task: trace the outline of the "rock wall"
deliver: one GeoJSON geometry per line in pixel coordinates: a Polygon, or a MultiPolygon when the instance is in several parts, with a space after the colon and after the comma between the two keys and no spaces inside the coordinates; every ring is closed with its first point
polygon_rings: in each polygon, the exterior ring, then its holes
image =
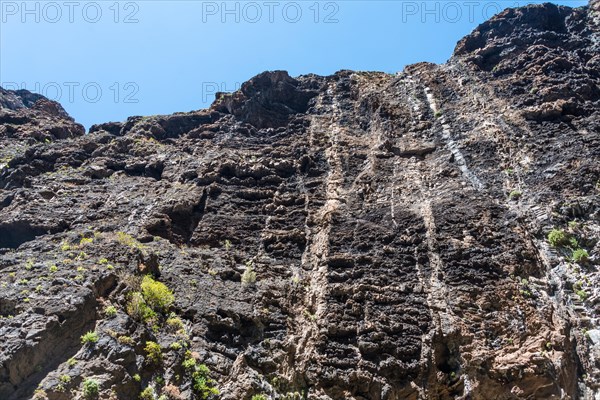
{"type": "Polygon", "coordinates": [[[600,397],[600,296],[598,266],[600,227],[600,68],[597,11],[544,4],[503,11],[460,41],[446,65],[416,64],[397,74],[343,71],[327,77],[308,75],[293,78],[283,71],[261,73],[232,94],[219,94],[210,109],[164,116],[132,117],[125,122],[98,124],[87,134],[55,103],[31,93],[0,91],[0,338],[0,399],[93,397],[83,382],[94,380],[101,398],[137,398],[142,391],[172,399],[195,398],[249,399],[260,394],[273,399],[594,399],[600,397]],[[174,292],[174,304],[160,314],[146,319],[132,305],[142,277],[150,274],[174,292]],[[220,395],[199,391],[189,361],[207,365],[220,395]],[[81,343],[81,334],[95,330],[98,341],[81,343]],[[162,348],[158,362],[146,343],[157,342],[162,348]]]}

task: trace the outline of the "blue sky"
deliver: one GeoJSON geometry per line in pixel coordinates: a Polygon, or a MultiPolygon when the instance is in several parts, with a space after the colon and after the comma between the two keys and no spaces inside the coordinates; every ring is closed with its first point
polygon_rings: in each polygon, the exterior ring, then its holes
{"type": "MultiPolygon", "coordinates": [[[[356,0],[334,1],[179,1],[175,0],[121,1],[112,0],[90,1],[0,1],[0,85],[8,89],[25,88],[59,101],[71,115],[88,128],[95,123],[124,120],[127,116],[162,114],[204,108],[211,104],[216,90],[227,91],[236,89],[244,81],[265,70],[284,69],[294,76],[309,73],[327,75],[341,69],[400,72],[405,65],[421,61],[441,63],[449,58],[458,40],[502,8],[542,2],[521,0],[495,1],[364,1],[356,0]]],[[[586,0],[562,0],[553,2],[576,7],[587,4],[586,0]]]]}

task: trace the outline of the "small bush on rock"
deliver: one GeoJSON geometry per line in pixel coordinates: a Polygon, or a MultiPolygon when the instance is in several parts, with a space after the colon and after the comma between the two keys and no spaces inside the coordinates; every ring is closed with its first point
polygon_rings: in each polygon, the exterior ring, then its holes
{"type": "Polygon", "coordinates": [[[198,365],[190,352],[186,352],[186,357],[182,363],[182,366],[187,374],[191,375],[192,381],[192,388],[197,397],[202,400],[208,399],[212,395],[217,395],[219,392],[215,385],[217,383],[209,377],[210,371],[206,365],[202,364],[198,365]]]}
{"type": "Polygon", "coordinates": [[[255,271],[254,270],[251,262],[247,262],[246,268],[243,274],[242,273],[241,281],[243,285],[248,285],[253,284],[256,282],[257,276],[255,271]]]}
{"type": "Polygon", "coordinates": [[[167,326],[173,330],[176,331],[183,329],[185,327],[182,320],[173,313],[172,313],[166,321],[167,326]]]}
{"type": "Polygon", "coordinates": [[[99,386],[98,382],[93,379],[88,378],[83,381],[83,394],[86,399],[94,399],[98,397],[99,391],[99,386]]]}
{"type": "Polygon", "coordinates": [[[150,308],[157,312],[166,312],[174,302],[174,296],[171,290],[164,284],[155,280],[150,276],[145,276],[142,281],[141,286],[141,291],[144,299],[150,308]]]}
{"type": "Polygon", "coordinates": [[[147,387],[140,393],[139,398],[141,400],[154,400],[155,396],[155,393],[153,388],[151,387],[147,387]]]}
{"type": "Polygon", "coordinates": [[[562,230],[558,229],[553,229],[548,235],[547,239],[551,246],[556,247],[558,247],[566,245],[569,243],[569,238],[567,234],[562,230]]]}
{"type": "Polygon", "coordinates": [[[161,347],[158,343],[151,341],[147,341],[144,349],[147,355],[146,358],[149,363],[158,365],[162,363],[163,360],[161,347]]]}
{"type": "Polygon", "coordinates": [[[117,314],[117,310],[114,306],[110,305],[112,306],[107,306],[104,310],[106,317],[110,318],[114,318],[117,314]]]}
{"type": "Polygon", "coordinates": [[[192,387],[194,392],[198,397],[199,399],[204,400],[208,399],[212,395],[218,395],[219,393],[218,389],[215,386],[215,381],[209,378],[210,371],[206,365],[202,364],[197,366],[195,371],[192,375],[192,387]]]}
{"type": "Polygon", "coordinates": [[[88,332],[81,336],[81,343],[85,345],[86,344],[94,344],[99,341],[98,340],[98,335],[96,332],[92,331],[88,331],[88,332]]]}
{"type": "Polygon", "coordinates": [[[580,249],[577,249],[573,252],[572,257],[573,261],[579,263],[584,263],[588,261],[589,257],[589,256],[588,252],[584,249],[578,248],[580,249]]]}
{"type": "Polygon", "coordinates": [[[129,303],[127,305],[127,313],[133,318],[142,321],[146,322],[156,317],[156,313],[148,306],[142,294],[138,292],[132,292],[129,303]]]}

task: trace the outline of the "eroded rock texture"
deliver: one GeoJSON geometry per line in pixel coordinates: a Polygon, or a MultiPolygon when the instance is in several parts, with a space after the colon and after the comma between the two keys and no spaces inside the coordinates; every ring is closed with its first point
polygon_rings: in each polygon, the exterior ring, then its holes
{"type": "Polygon", "coordinates": [[[0,287],[0,398],[81,399],[84,379],[97,381],[100,398],[134,399],[145,389],[172,399],[201,398],[182,362],[192,358],[208,366],[223,399],[248,400],[259,393],[273,399],[597,399],[600,395],[600,296],[598,266],[600,227],[600,71],[599,12],[595,6],[576,9],[545,4],[504,11],[460,41],[452,58],[444,65],[416,64],[397,74],[342,71],[328,77],[309,75],[293,78],[283,71],[261,73],[232,94],[220,94],[210,109],[164,116],[132,117],[125,122],[95,125],[87,136],[59,105],[28,92],[0,92],[0,287]],[[174,290],[175,302],[166,315],[143,321],[132,317],[131,294],[148,273],[174,290]],[[153,363],[145,348],[149,340],[162,346],[162,363],[153,363]],[[98,333],[98,343],[82,344],[79,336],[92,329],[98,333]],[[555,228],[565,236],[552,246],[546,237],[555,228]]]}

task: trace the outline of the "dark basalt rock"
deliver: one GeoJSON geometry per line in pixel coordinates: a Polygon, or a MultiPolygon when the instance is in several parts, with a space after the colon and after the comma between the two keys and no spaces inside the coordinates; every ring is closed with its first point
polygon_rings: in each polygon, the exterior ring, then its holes
{"type": "Polygon", "coordinates": [[[505,10],[460,41],[447,64],[417,63],[396,74],[342,71],[327,77],[309,75],[292,78],[285,71],[262,72],[233,94],[219,94],[210,109],[94,125],[86,135],[58,104],[33,93],[0,90],[0,366],[0,399],[80,399],[86,378],[99,382],[99,398],[136,398],[148,387],[170,399],[195,399],[190,358],[207,365],[220,393],[212,398],[247,400],[260,393],[272,399],[347,400],[452,399],[591,399],[600,396],[600,274],[598,270],[600,243],[600,100],[598,1],[579,9],[545,4],[505,10]],[[174,291],[174,302],[165,313],[142,322],[132,300],[143,276],[152,275],[174,291]],[[546,237],[553,228],[563,230],[568,240],[553,248],[546,237]],[[161,346],[160,363],[148,356],[147,341],[161,346]],[[91,329],[98,333],[98,342],[81,344],[80,336],[91,329]]]}
{"type": "Polygon", "coordinates": [[[219,93],[211,108],[218,111],[234,115],[243,121],[249,123],[258,129],[269,128],[277,128],[287,125],[291,116],[306,112],[310,100],[317,95],[317,91],[309,86],[302,85],[298,80],[290,77],[286,71],[273,71],[260,74],[243,84],[240,90],[232,94],[219,93]]]}

